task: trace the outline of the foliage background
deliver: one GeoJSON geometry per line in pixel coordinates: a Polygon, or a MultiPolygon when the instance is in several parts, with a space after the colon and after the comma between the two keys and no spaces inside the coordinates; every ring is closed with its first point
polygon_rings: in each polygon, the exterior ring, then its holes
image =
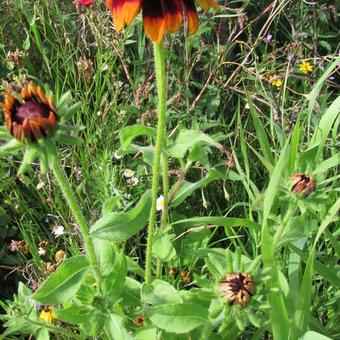
{"type": "MultiPolygon", "coordinates": [[[[195,191],[191,197],[171,212],[173,220],[186,217],[215,215],[235,217],[257,215],[257,208],[263,204],[263,193],[269,182],[270,175],[259,155],[261,148],[256,125],[251,117],[247,94],[266,133],[272,154],[279,154],[283,147],[282,133],[288,134],[293,130],[297,116],[307,119],[301,130],[300,151],[305,149],[322,114],[336,97],[339,77],[337,69],[327,80],[312,112],[304,105],[306,97],[338,52],[338,15],[333,1],[311,3],[299,1],[249,1],[225,1],[223,11],[203,15],[198,33],[192,37],[186,37],[184,30],[166,38],[169,82],[167,123],[169,135],[174,135],[182,128],[198,128],[220,140],[227,152],[215,151],[209,156],[213,165],[230,165],[229,180],[213,183],[203,189],[195,191]],[[311,74],[300,73],[299,64],[306,59],[315,66],[311,74]],[[280,77],[285,84],[277,89],[269,80],[275,76],[280,77]],[[262,41],[269,32],[272,36],[270,43],[262,41]]],[[[84,141],[82,147],[62,148],[63,164],[81,201],[83,209],[89,221],[93,222],[100,216],[102,204],[114,196],[118,197],[118,208],[127,209],[149,187],[150,173],[144,161],[137,154],[118,159],[114,155],[119,146],[118,133],[124,127],[139,122],[155,125],[156,93],[151,44],[143,35],[140,17],[119,35],[115,34],[110,18],[100,1],[92,8],[78,8],[70,1],[17,1],[5,0],[0,8],[0,74],[2,90],[12,89],[16,82],[24,83],[29,79],[38,79],[48,84],[58,98],[64,92],[70,90],[75,100],[81,102],[81,108],[74,119],[74,123],[83,127],[80,134],[84,141]],[[140,181],[136,186],[128,185],[123,175],[125,168],[134,169],[140,181]],[[17,50],[21,52],[17,60],[13,59],[13,53],[17,50]]],[[[37,250],[40,240],[49,240],[50,248],[44,260],[52,259],[56,250],[61,248],[74,255],[82,250],[73,220],[51,177],[40,174],[37,166],[31,176],[16,177],[20,156],[0,158],[0,232],[1,244],[0,253],[2,298],[10,298],[17,288],[18,280],[26,280],[33,289],[38,283],[39,276],[34,268],[41,265],[37,250]],[[30,255],[9,252],[8,246],[12,239],[25,239],[29,245],[30,255]],[[51,233],[51,227],[62,224],[69,233],[56,240],[51,233]]],[[[314,283],[312,315],[331,336],[338,336],[336,317],[339,307],[334,286],[316,279],[314,283]]],[[[231,230],[232,235],[227,235],[219,229],[205,237],[190,241],[193,247],[202,242],[241,250],[245,255],[256,251],[257,244],[246,229],[231,230]]],[[[338,177],[334,168],[327,173],[328,181],[320,188],[323,200],[313,203],[327,207],[338,189],[338,177]]],[[[144,257],[145,234],[141,234],[128,241],[126,248],[128,254],[143,263],[144,257]]],[[[318,246],[318,254],[325,266],[335,271],[336,259],[334,247],[326,240],[318,246]]],[[[198,166],[188,173],[187,179],[193,182],[201,178],[205,170],[198,166]]],[[[334,135],[327,143],[325,158],[335,153],[336,143],[334,135]]],[[[177,266],[189,267],[195,273],[195,264],[186,261],[184,254],[177,266]]],[[[175,172],[181,164],[174,162],[169,167],[175,172]]],[[[336,238],[338,234],[335,227],[331,230],[336,238]]],[[[171,177],[172,184],[177,180],[175,175],[171,177]]]]}

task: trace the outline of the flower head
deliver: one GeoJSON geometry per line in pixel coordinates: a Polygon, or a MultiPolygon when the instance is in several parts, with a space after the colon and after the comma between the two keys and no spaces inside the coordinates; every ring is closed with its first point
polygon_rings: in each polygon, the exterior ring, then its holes
{"type": "Polygon", "coordinates": [[[94,0],[74,0],[75,3],[83,6],[89,6],[93,4],[94,0]]]}
{"type": "Polygon", "coordinates": [[[58,250],[55,255],[55,259],[58,264],[62,262],[66,256],[66,255],[65,251],[61,250],[58,250]]]}
{"type": "Polygon", "coordinates": [[[46,307],[41,311],[40,315],[40,319],[41,319],[49,323],[52,323],[57,317],[55,313],[54,312],[51,307],[46,307]]]}
{"type": "Polygon", "coordinates": [[[158,211],[162,211],[164,208],[164,199],[163,195],[162,195],[158,197],[156,201],[156,210],[158,211]]]}
{"type": "Polygon", "coordinates": [[[250,298],[254,293],[255,289],[255,286],[252,280],[252,276],[247,273],[228,273],[222,280],[219,286],[220,287],[221,295],[225,297],[230,305],[235,305],[237,304],[243,307],[249,302],[250,298]]]}
{"type": "Polygon", "coordinates": [[[272,38],[273,38],[272,34],[268,33],[267,34],[267,35],[262,38],[263,42],[268,43],[266,44],[271,44],[272,38]]]}
{"type": "Polygon", "coordinates": [[[303,60],[299,66],[300,71],[305,74],[308,74],[313,72],[313,65],[309,62],[305,60],[304,61],[303,60]]]}
{"type": "Polygon", "coordinates": [[[144,322],[144,320],[143,316],[139,315],[137,315],[135,319],[135,325],[139,327],[143,326],[144,322]]]}
{"type": "Polygon", "coordinates": [[[278,88],[282,86],[283,82],[282,83],[282,78],[278,76],[273,76],[269,81],[271,85],[276,87],[278,88]]]}
{"type": "Polygon", "coordinates": [[[52,229],[52,233],[56,238],[66,233],[65,232],[65,231],[63,226],[59,225],[60,226],[54,226],[52,229]]]}
{"type": "Polygon", "coordinates": [[[304,196],[307,197],[315,187],[315,183],[314,178],[310,175],[302,173],[294,173],[290,178],[290,179],[292,186],[291,190],[295,192],[296,193],[303,193],[304,196]]]}
{"type": "Polygon", "coordinates": [[[129,169],[125,169],[123,173],[124,177],[129,178],[133,177],[135,173],[133,170],[129,169]]]}
{"type": "Polygon", "coordinates": [[[46,254],[46,252],[48,248],[49,242],[47,241],[41,241],[39,244],[38,254],[41,256],[46,254]]]}
{"type": "MultiPolygon", "coordinates": [[[[142,9],[143,15],[143,22],[145,31],[148,37],[154,42],[160,43],[166,31],[169,33],[173,33],[179,30],[179,28],[183,20],[183,10],[184,10],[189,32],[191,35],[197,31],[199,25],[199,21],[194,0],[106,0],[106,6],[112,11],[112,18],[117,31],[120,31],[125,25],[129,25],[142,9]]],[[[197,0],[201,7],[207,11],[211,7],[215,9],[219,7],[215,0],[197,0]]]]}
{"type": "Polygon", "coordinates": [[[21,90],[20,98],[18,99],[12,94],[8,92],[4,94],[5,102],[0,104],[4,110],[5,120],[5,124],[11,135],[21,142],[28,141],[33,142],[51,133],[56,127],[58,118],[53,100],[51,96],[46,96],[43,89],[39,86],[34,85],[32,82],[21,90]]]}

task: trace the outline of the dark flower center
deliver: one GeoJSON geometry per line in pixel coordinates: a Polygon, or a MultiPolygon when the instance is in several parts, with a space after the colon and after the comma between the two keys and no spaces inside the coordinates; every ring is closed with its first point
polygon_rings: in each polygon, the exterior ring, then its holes
{"type": "Polygon", "coordinates": [[[40,117],[45,118],[49,117],[49,110],[47,106],[36,101],[29,101],[19,106],[16,112],[14,120],[18,123],[21,124],[23,123],[25,119],[29,119],[28,120],[40,117]]]}
{"type": "Polygon", "coordinates": [[[230,284],[231,290],[235,293],[236,293],[243,289],[245,289],[244,281],[244,277],[241,275],[240,275],[236,278],[234,278],[229,281],[229,286],[230,284]]]}

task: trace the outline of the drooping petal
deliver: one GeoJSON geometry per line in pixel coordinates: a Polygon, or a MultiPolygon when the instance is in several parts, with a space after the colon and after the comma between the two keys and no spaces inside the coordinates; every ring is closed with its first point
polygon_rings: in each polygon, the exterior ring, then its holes
{"type": "Polygon", "coordinates": [[[167,0],[163,0],[163,5],[164,13],[166,24],[166,28],[167,32],[172,33],[178,31],[183,19],[183,9],[182,0],[173,0],[171,1],[167,0]]]}
{"type": "Polygon", "coordinates": [[[112,19],[114,23],[116,31],[120,32],[119,31],[124,27],[125,22],[123,14],[123,6],[125,2],[125,0],[106,0],[106,6],[111,10],[112,14],[112,19]]]}
{"type": "Polygon", "coordinates": [[[124,20],[126,25],[129,25],[141,10],[141,6],[142,0],[125,0],[125,2],[123,8],[123,14],[124,20]]]}
{"type": "Polygon", "coordinates": [[[197,0],[197,1],[202,8],[206,11],[208,11],[210,7],[216,10],[219,9],[219,5],[217,4],[215,0],[197,0]]]}
{"type": "Polygon", "coordinates": [[[143,18],[144,28],[147,35],[153,42],[159,43],[162,39],[164,35],[165,31],[165,26],[166,22],[163,8],[162,4],[162,0],[154,0],[153,2],[149,1],[143,1],[143,18]]]}
{"type": "Polygon", "coordinates": [[[139,12],[141,8],[142,0],[106,0],[106,7],[111,10],[112,14],[112,19],[115,25],[115,27],[118,32],[123,28],[125,24],[129,25],[139,12]]]}
{"type": "Polygon", "coordinates": [[[195,5],[194,0],[183,0],[185,6],[186,18],[187,21],[189,34],[194,34],[197,30],[199,26],[199,21],[198,16],[195,5]]]}

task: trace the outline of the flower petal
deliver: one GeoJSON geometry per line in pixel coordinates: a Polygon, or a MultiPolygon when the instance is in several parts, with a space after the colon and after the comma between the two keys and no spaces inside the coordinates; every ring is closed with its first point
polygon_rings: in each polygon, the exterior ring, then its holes
{"type": "Polygon", "coordinates": [[[197,30],[199,26],[199,21],[198,16],[195,5],[194,0],[183,0],[184,2],[186,14],[186,19],[187,21],[189,34],[194,34],[197,30]]]}
{"type": "Polygon", "coordinates": [[[143,1],[143,20],[145,32],[152,41],[159,43],[162,39],[164,35],[165,31],[165,22],[166,22],[162,5],[162,0],[154,0],[153,2],[149,1],[143,1]]]}
{"type": "Polygon", "coordinates": [[[217,4],[215,0],[197,0],[197,1],[202,8],[206,11],[208,11],[210,7],[216,10],[219,9],[219,5],[217,4]]]}
{"type": "Polygon", "coordinates": [[[172,0],[174,1],[163,0],[164,15],[165,17],[166,24],[166,28],[167,32],[172,33],[177,32],[182,22],[183,18],[183,8],[182,1],[180,0],[172,0]]]}

